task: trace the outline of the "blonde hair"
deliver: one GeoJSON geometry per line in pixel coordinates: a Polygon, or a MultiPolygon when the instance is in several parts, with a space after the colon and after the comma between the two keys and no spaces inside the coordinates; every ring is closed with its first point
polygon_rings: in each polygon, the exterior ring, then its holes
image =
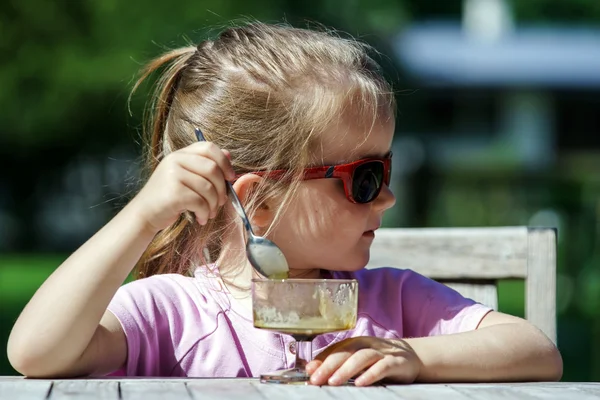
{"type": "MultiPolygon", "coordinates": [[[[151,61],[144,69],[132,92],[155,71],[164,69],[157,81],[147,116],[147,130],[151,138],[147,156],[147,169],[150,174],[167,154],[196,142],[194,127],[201,128],[207,140],[229,151],[236,173],[264,170],[288,169],[289,179],[265,183],[252,192],[252,197],[245,205],[250,216],[264,198],[282,198],[280,211],[297,188],[302,169],[311,162],[312,151],[319,143],[319,135],[350,106],[359,117],[374,122],[384,115],[394,114],[394,97],[390,87],[383,78],[378,66],[368,54],[370,47],[354,40],[343,38],[333,32],[294,28],[287,25],[275,25],[253,22],[240,26],[226,29],[214,40],[206,40],[199,44],[170,51],[151,61]]],[[[174,224],[158,233],[136,266],[136,278],[163,273],[186,273],[195,265],[206,262],[202,249],[207,249],[211,259],[216,259],[221,251],[225,221],[223,210],[205,226],[200,226],[190,213],[184,213],[174,224]]]]}

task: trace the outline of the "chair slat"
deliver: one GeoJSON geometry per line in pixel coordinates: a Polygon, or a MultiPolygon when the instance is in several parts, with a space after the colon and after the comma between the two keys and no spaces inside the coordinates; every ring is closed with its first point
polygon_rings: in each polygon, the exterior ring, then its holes
{"type": "Polygon", "coordinates": [[[484,284],[470,283],[443,282],[448,286],[459,292],[463,296],[472,299],[497,311],[498,309],[498,297],[496,284],[492,283],[482,283],[484,284]]]}
{"type": "Polygon", "coordinates": [[[528,238],[528,274],[526,282],[526,298],[525,317],[544,332],[553,342],[557,343],[556,319],[556,230],[548,228],[530,228],[528,238]]]}
{"type": "Polygon", "coordinates": [[[528,243],[527,238],[528,232],[526,227],[502,227],[498,228],[425,228],[421,229],[405,228],[390,228],[378,230],[371,248],[371,257],[367,268],[374,268],[384,266],[411,269],[434,279],[458,280],[463,279],[493,279],[526,278],[527,272],[528,243]]]}

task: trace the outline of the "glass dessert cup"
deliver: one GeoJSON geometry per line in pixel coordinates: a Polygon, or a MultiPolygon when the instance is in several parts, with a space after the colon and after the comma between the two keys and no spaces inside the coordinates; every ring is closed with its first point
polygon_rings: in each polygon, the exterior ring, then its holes
{"type": "Polygon", "coordinates": [[[347,330],[354,328],[357,320],[358,281],[348,279],[252,279],[253,318],[255,327],[290,335],[296,340],[296,360],[294,368],[260,375],[262,383],[303,384],[308,383],[309,377],[305,369],[306,364],[312,360],[312,339],[321,334],[347,330]]]}

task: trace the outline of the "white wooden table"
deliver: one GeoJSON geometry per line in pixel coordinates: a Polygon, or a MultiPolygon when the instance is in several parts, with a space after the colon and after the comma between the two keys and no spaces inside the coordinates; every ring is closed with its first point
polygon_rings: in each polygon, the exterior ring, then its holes
{"type": "Polygon", "coordinates": [[[290,385],[262,384],[254,379],[108,379],[56,380],[32,380],[15,377],[0,377],[0,400],[40,400],[44,399],[57,400],[101,399],[112,400],[155,400],[216,399],[220,400],[233,399],[257,399],[315,400],[326,399],[385,400],[420,399],[467,400],[480,399],[484,400],[505,399],[600,399],[600,383],[528,383],[506,384],[438,384],[392,385],[361,388],[353,387],[325,387],[290,385]]]}

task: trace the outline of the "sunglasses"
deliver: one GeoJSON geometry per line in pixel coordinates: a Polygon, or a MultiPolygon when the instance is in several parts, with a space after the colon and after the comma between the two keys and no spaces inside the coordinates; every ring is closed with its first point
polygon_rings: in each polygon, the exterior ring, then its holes
{"type": "MultiPolygon", "coordinates": [[[[312,167],[304,169],[303,180],[331,178],[340,179],[343,183],[344,191],[347,198],[350,202],[358,204],[363,204],[371,202],[376,199],[380,192],[383,184],[389,186],[391,173],[391,162],[392,154],[390,151],[384,158],[366,158],[349,163],[329,166],[312,167]]],[[[276,170],[268,172],[259,171],[253,173],[258,175],[276,179],[280,178],[286,174],[287,170],[276,170]]]]}

